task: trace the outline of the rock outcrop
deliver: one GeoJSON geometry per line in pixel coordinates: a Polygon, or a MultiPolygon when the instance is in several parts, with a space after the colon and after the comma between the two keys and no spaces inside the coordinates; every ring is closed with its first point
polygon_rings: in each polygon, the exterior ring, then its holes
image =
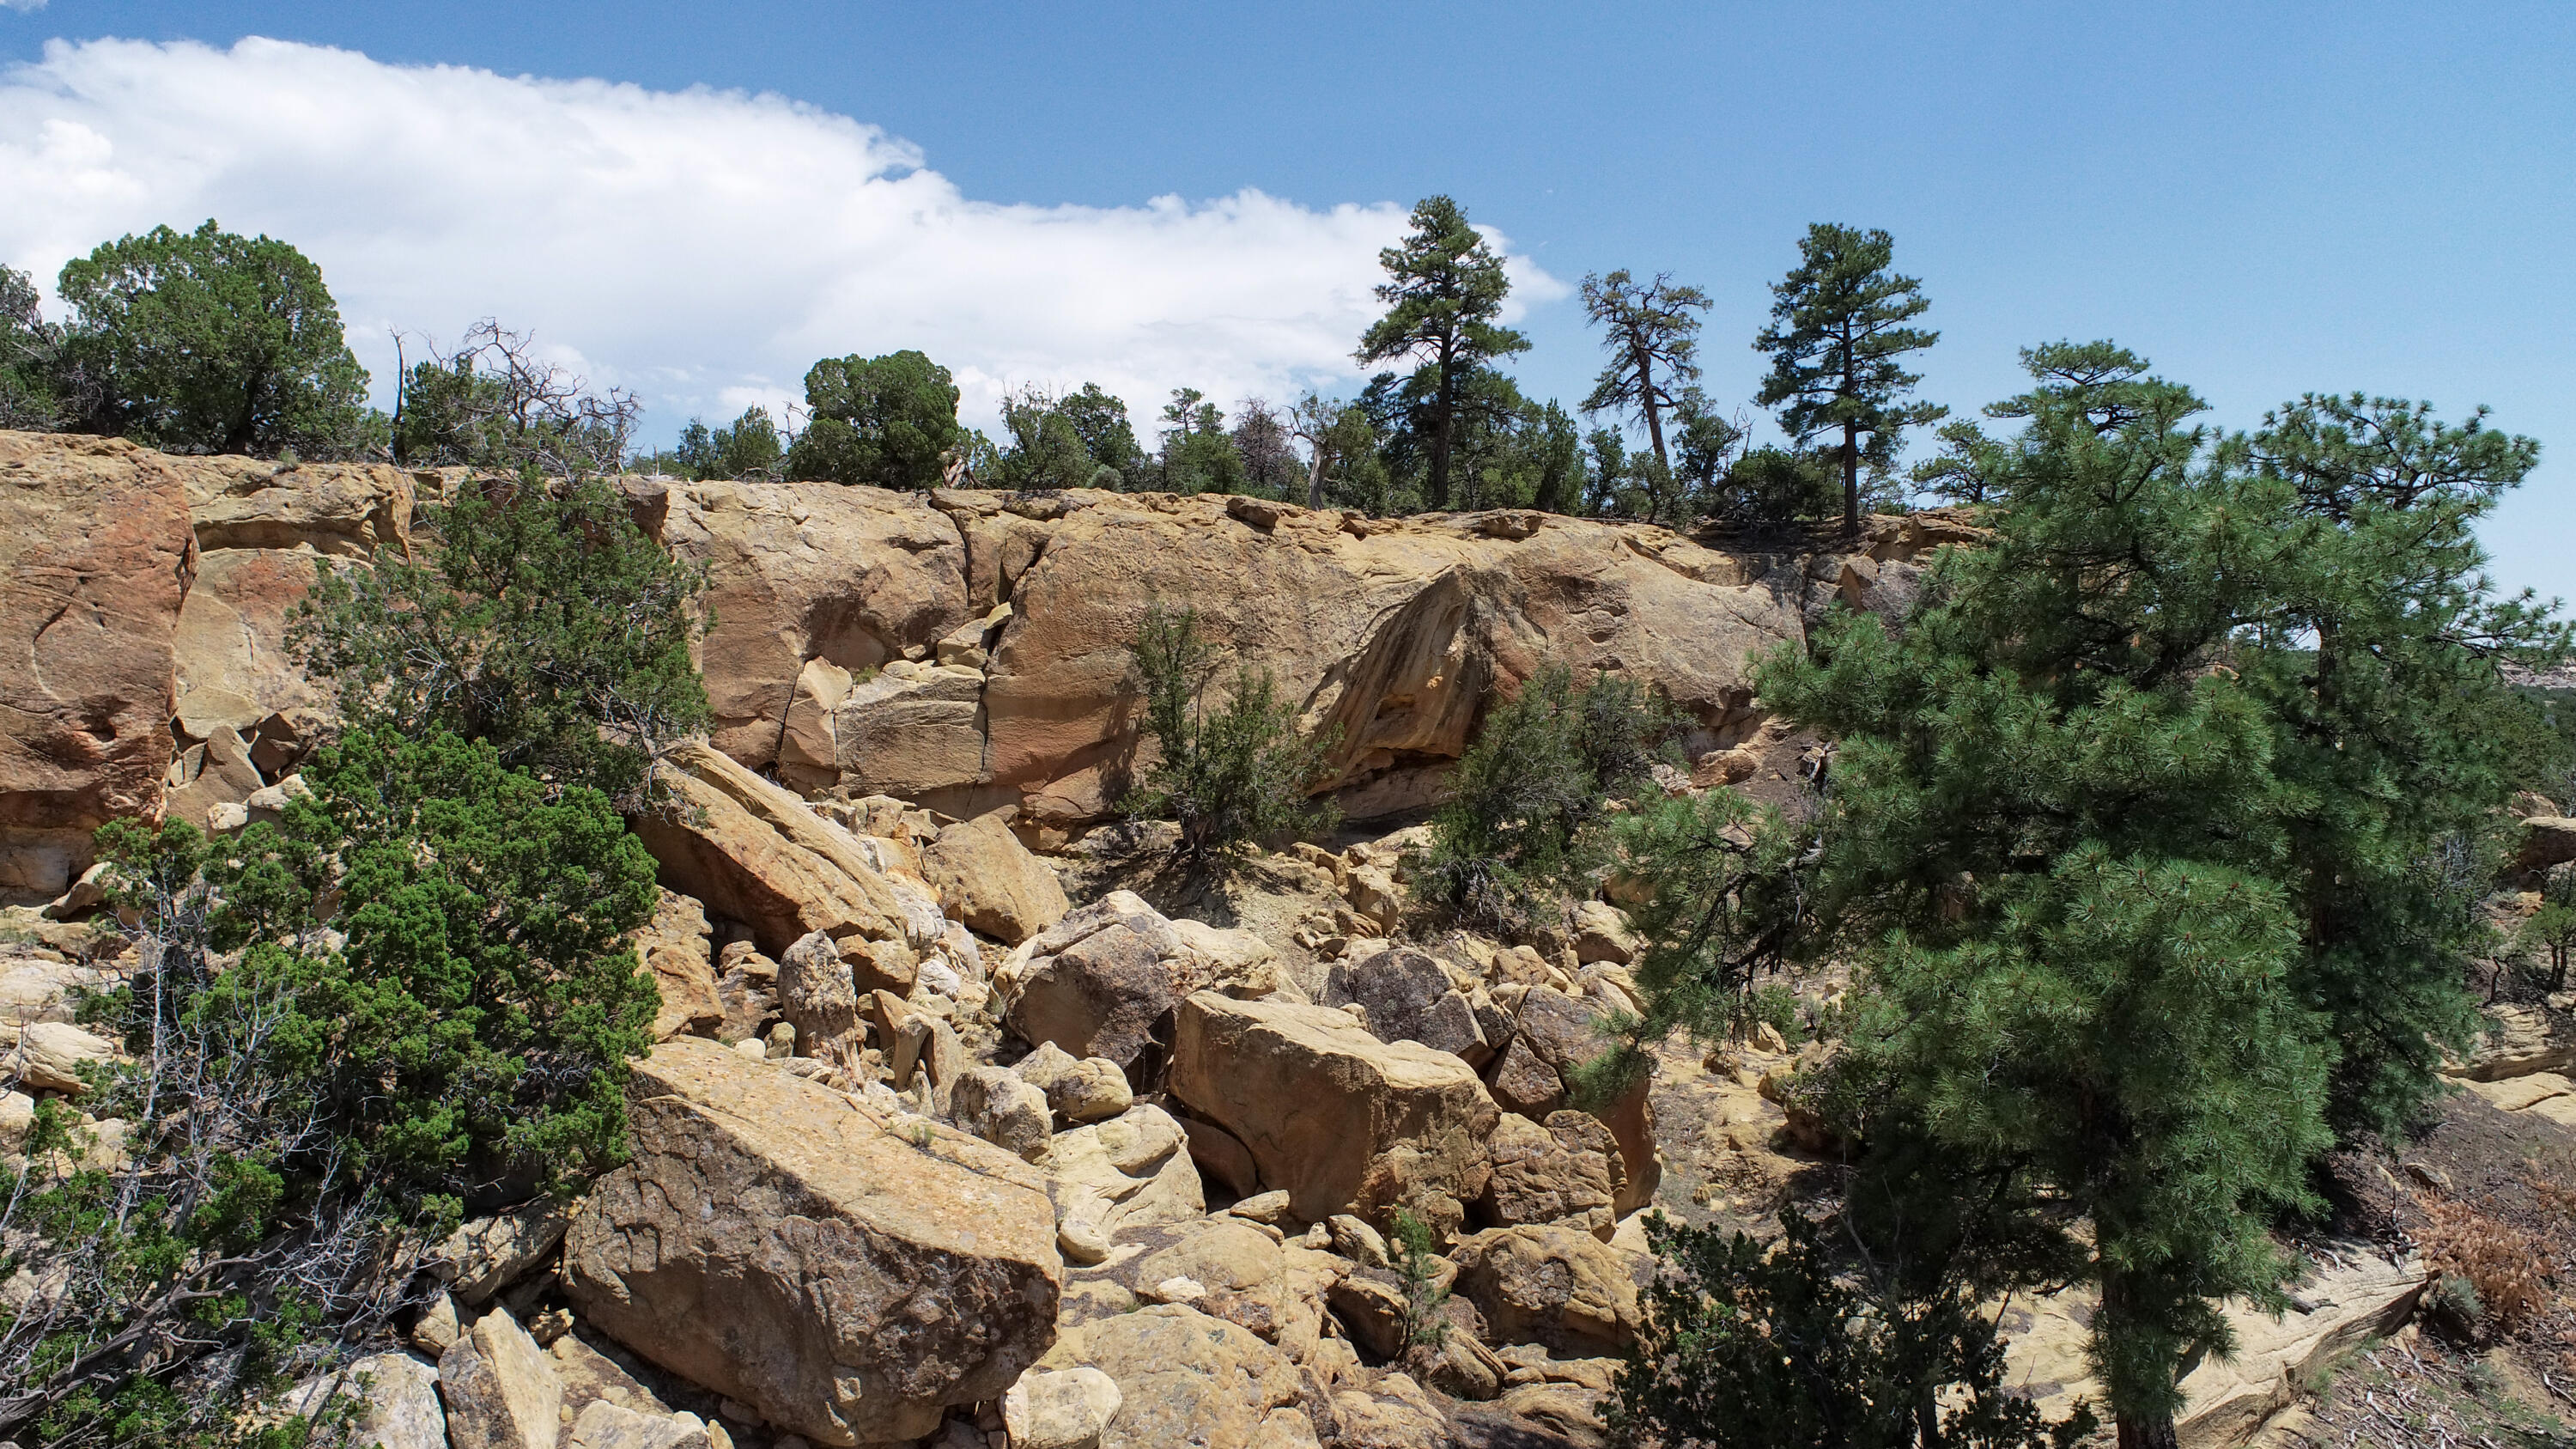
{"type": "Polygon", "coordinates": [[[112,818],[157,816],[172,754],[176,624],[198,562],[182,473],[162,454],[118,440],[53,438],[0,432],[0,892],[45,899],[62,893],[90,862],[89,834],[112,818]]]}
{"type": "Polygon", "coordinates": [[[946,1406],[997,1398],[1048,1348],[1061,1280],[1053,1214],[1040,1179],[1018,1157],[961,1135],[922,1128],[919,1142],[849,1098],[692,1037],[666,1043],[636,1069],[629,1126],[635,1160],[598,1183],[566,1244],[564,1277],[573,1301],[590,1323],[661,1367],[756,1408],[772,1422],[821,1444],[881,1443],[932,1433],[946,1406]]]}

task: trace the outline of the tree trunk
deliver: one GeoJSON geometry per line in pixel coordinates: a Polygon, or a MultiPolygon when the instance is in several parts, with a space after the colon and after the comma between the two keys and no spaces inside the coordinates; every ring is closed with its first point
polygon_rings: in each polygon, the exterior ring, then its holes
{"type": "Polygon", "coordinates": [[[2176,1425],[2170,1417],[2159,1416],[2147,1422],[2138,1422],[2125,1418],[2118,1420],[2116,1439],[2117,1449],[2180,1449],[2176,1425]]]}
{"type": "MultiPolygon", "coordinates": [[[[2116,1425],[2116,1449],[2179,1449],[2177,1427],[2167,1407],[2174,1364],[2164,1368],[2166,1393],[2130,1396],[2156,1399],[2155,1407],[2121,1406],[2123,1393],[2115,1375],[2107,1373],[2110,1405],[2116,1425]]],[[[2126,1275],[2105,1267],[2100,1282],[2101,1296],[2093,1327],[2095,1334],[2117,1333],[2119,1323],[2129,1316],[2126,1275]]]]}
{"type": "Polygon", "coordinates": [[[1449,470],[1454,399],[1454,370],[1445,351],[1438,363],[1441,373],[1434,399],[1434,428],[1425,502],[1428,511],[1445,511],[1449,504],[1449,470]]]}
{"type": "Polygon", "coordinates": [[[1319,439],[1313,442],[1313,457],[1310,463],[1307,490],[1307,508],[1320,510],[1324,505],[1325,450],[1319,439]]]}
{"type": "Polygon", "coordinates": [[[1632,348],[1638,371],[1640,405],[1645,417],[1654,451],[1660,465],[1669,471],[1669,461],[1651,376],[1651,357],[1641,346],[1632,348]]]}
{"type": "Polygon", "coordinates": [[[1855,536],[1859,533],[1860,519],[1857,478],[1857,422],[1846,421],[1844,425],[1845,437],[1842,450],[1845,488],[1844,530],[1847,535],[1855,536]]]}

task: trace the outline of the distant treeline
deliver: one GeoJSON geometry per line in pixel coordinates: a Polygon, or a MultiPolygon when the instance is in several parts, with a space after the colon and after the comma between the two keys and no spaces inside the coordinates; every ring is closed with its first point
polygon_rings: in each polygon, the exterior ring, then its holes
{"type": "Polygon", "coordinates": [[[67,317],[48,321],[30,276],[0,267],[0,427],[119,434],[175,452],[389,459],[398,463],[593,473],[631,468],[690,477],[822,480],[911,490],[939,485],[1235,493],[1381,514],[1520,506],[1685,525],[1703,519],[1745,525],[1859,512],[1903,500],[1911,484],[1944,497],[1956,470],[1896,468],[1905,432],[1945,413],[1911,398],[1905,359],[1938,337],[1908,323],[1929,307],[1915,279],[1894,274],[1887,233],[1818,224],[1799,243],[1799,263],[1774,285],[1773,321],[1752,341],[1774,364],[1751,404],[1728,409],[1703,391],[1697,344],[1710,297],[1698,287],[1621,270],[1585,277],[1581,297],[1606,358],[1593,390],[1574,407],[1528,398],[1502,366],[1531,344],[1498,320],[1510,286],[1501,261],[1449,197],[1431,197],[1414,208],[1409,235],[1382,253],[1384,314],[1355,342],[1354,361],[1376,371],[1353,397],[1241,398],[1228,410],[1196,388],[1175,388],[1143,438],[1126,402],[1091,383],[1061,393],[1032,383],[1006,397],[998,438],[963,425],[951,371],[915,349],[821,359],[806,373],[804,403],[783,419],[756,405],[720,427],[692,418],[672,449],[637,452],[638,400],[540,360],[528,336],[487,318],[447,349],[398,333],[399,396],[391,414],[375,409],[320,269],[288,243],[202,227],[123,237],[65,265],[56,284],[67,317]],[[1749,446],[1752,407],[1771,409],[1790,446],[1749,446]]]}

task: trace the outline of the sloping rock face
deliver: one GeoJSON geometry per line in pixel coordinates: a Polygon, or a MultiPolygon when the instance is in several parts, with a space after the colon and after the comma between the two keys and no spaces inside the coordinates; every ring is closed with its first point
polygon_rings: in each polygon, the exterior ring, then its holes
{"type": "Polygon", "coordinates": [[[0,889],[21,896],[50,896],[62,892],[89,862],[88,834],[112,818],[157,816],[171,752],[175,625],[198,560],[182,476],[161,454],[120,442],[0,433],[0,889]]]}
{"type": "Polygon", "coordinates": [[[763,954],[776,958],[805,935],[820,930],[846,946],[853,940],[905,946],[905,914],[889,883],[873,868],[857,838],[818,815],[792,794],[707,745],[693,743],[676,750],[660,773],[680,808],[639,818],[634,827],[661,866],[663,885],[747,926],[763,954]]]}
{"type": "Polygon", "coordinates": [[[1137,695],[1126,648],[1152,599],[1188,602],[1211,638],[1246,666],[1271,671],[1312,730],[1339,730],[1331,785],[1353,815],[1380,813],[1427,800],[1489,701],[1549,661],[1621,670],[1669,695],[1695,721],[1694,755],[1771,745],[1745,679],[1751,658],[1802,631],[1836,599],[1864,608],[1903,608],[1922,554],[1975,533],[1942,514],[1876,520],[1856,551],[1808,556],[1728,554],[1659,528],[1514,511],[1387,520],[1220,498],[1071,491],[1034,496],[945,489],[919,496],[812,483],[673,485],[642,479],[628,485],[639,518],[684,557],[708,566],[716,625],[702,652],[721,750],[806,789],[888,790],[965,815],[1016,802],[1031,824],[1077,825],[1102,818],[1137,768],[1137,695]],[[999,604],[1010,609],[972,648],[957,644],[999,604]]]}
{"type": "Polygon", "coordinates": [[[1069,493],[1077,508],[1051,527],[1043,549],[1010,584],[1012,613],[987,674],[988,766],[994,784],[1017,787],[1032,818],[1077,822],[1099,817],[1134,768],[1136,693],[1125,650],[1152,599],[1187,601],[1209,635],[1245,666],[1272,671],[1310,730],[1339,731],[1334,780],[1359,815],[1428,798],[1425,765],[1455,758],[1495,689],[1508,690],[1553,656],[1580,667],[1615,665],[1671,694],[1716,740],[1752,722],[1744,678],[1749,657],[1800,632],[1802,580],[1754,582],[1741,562],[1654,529],[1546,517],[1519,539],[1482,514],[1388,522],[1284,508],[1269,528],[1229,514],[1223,499],[1069,493]]]}
{"type": "Polygon", "coordinates": [[[1041,1176],[1008,1152],[950,1133],[926,1150],[850,1099],[695,1037],[666,1042],[636,1069],[629,1119],[635,1160],[598,1183],[565,1244],[565,1285],[584,1319],[643,1356],[697,1384],[755,1407],[776,1426],[831,1445],[901,1441],[934,1432],[946,1406],[996,1399],[1050,1347],[1061,1282],[1055,1219],[1041,1176]]]}

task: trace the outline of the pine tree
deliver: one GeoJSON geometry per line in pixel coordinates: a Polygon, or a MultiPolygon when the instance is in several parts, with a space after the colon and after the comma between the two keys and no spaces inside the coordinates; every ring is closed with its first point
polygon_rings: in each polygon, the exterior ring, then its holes
{"type": "Polygon", "coordinates": [[[1693,313],[1707,311],[1712,302],[1701,288],[1673,284],[1667,272],[1641,284],[1624,269],[1585,277],[1580,288],[1588,319],[1604,329],[1603,346],[1611,357],[1581,408],[1587,414],[1632,413],[1645,423],[1655,458],[1669,470],[1672,466],[1663,427],[1663,415],[1676,409],[1701,373],[1696,361],[1696,341],[1701,322],[1693,313]]]}
{"type": "Polygon", "coordinates": [[[1364,366],[1409,356],[1417,362],[1416,376],[1428,384],[1429,439],[1425,504],[1434,511],[1450,507],[1450,477],[1460,392],[1469,372],[1530,347],[1525,335],[1496,323],[1509,286],[1502,264],[1451,198],[1434,195],[1418,204],[1411,213],[1412,231],[1399,245],[1382,250],[1379,258],[1390,279],[1375,290],[1390,310],[1363,335],[1355,358],[1364,366]]]}
{"type": "Polygon", "coordinates": [[[1781,426],[1803,446],[1824,432],[1841,432],[1845,532],[1857,532],[1860,512],[1859,471],[1864,459],[1877,469],[1891,464],[1904,428],[1939,420],[1947,409],[1904,396],[1921,379],[1901,366],[1903,355],[1932,346],[1939,334],[1901,325],[1929,309],[1918,280],[1891,272],[1892,239],[1887,232],[1819,223],[1800,242],[1801,262],[1774,286],[1773,322],[1756,337],[1754,347],[1771,354],[1773,365],[1756,400],[1765,408],[1782,404],[1781,426]]]}
{"type": "Polygon", "coordinates": [[[1901,636],[1867,616],[1837,616],[1803,656],[1776,657],[1757,673],[1759,691],[1789,719],[1840,740],[1808,889],[1820,931],[1856,945],[1864,990],[1847,1045],[1950,1153],[2021,1165],[2091,1219],[2100,1302],[2092,1343],[2125,1446],[2170,1445],[2184,1353],[2226,1347],[2222,1297],[2278,1306],[2290,1266],[2264,1235],[2272,1215],[2310,1203],[2305,1167],[2335,1134],[2399,1122],[2427,1091],[2433,1058],[2467,1023],[2459,959],[2474,930],[2465,836],[2509,791],[2512,698],[2495,665],[2557,658],[2569,635],[2528,601],[2490,598],[2471,527],[2530,462],[2528,445],[2392,403],[2307,398],[2240,439],[2189,425],[2201,402],[2129,358],[2082,377],[2033,358],[2039,386],[2004,411],[2028,420],[2021,438],[1978,455],[2003,506],[1989,544],[1942,557],[1901,636]]]}

